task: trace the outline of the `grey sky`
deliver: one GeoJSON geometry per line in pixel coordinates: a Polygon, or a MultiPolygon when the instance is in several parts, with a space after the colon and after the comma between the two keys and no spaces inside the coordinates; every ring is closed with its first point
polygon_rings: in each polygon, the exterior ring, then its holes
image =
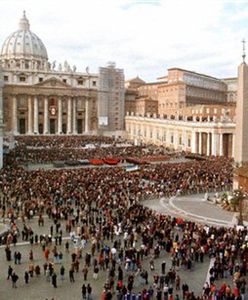
{"type": "Polygon", "coordinates": [[[75,0],[68,1],[50,0],[37,1],[32,0],[0,0],[1,19],[0,24],[0,43],[2,44],[7,36],[12,32],[18,29],[18,23],[24,9],[31,25],[31,30],[41,38],[47,49],[50,61],[64,62],[65,59],[72,65],[76,65],[79,70],[84,71],[88,65],[91,71],[97,72],[99,66],[103,66],[109,61],[115,61],[118,67],[123,68],[127,79],[138,75],[145,80],[152,81],[166,73],[167,68],[174,67],[180,67],[218,77],[237,76],[237,66],[241,61],[242,49],[241,40],[248,37],[248,1],[196,0],[174,0],[170,1],[162,0],[75,0]]]}

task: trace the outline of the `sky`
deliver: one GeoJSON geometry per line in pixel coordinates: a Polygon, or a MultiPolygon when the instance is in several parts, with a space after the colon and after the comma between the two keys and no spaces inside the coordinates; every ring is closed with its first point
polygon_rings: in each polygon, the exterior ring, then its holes
{"type": "Polygon", "coordinates": [[[158,77],[165,76],[168,68],[178,67],[220,78],[237,76],[237,67],[242,60],[242,39],[248,40],[248,0],[155,0],[63,0],[0,0],[0,45],[2,45],[7,36],[18,29],[18,23],[24,9],[31,25],[30,30],[38,35],[46,46],[50,62],[62,63],[66,60],[71,66],[76,65],[78,71],[84,72],[88,65],[90,72],[98,72],[98,68],[105,65],[110,61],[115,62],[117,67],[124,69],[126,80],[138,76],[148,82],[155,81],[158,77]]]}

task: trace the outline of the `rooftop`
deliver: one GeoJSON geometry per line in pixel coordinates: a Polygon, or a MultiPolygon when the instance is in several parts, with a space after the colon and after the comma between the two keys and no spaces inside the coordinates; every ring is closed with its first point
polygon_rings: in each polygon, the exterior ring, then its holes
{"type": "Polygon", "coordinates": [[[200,73],[197,72],[184,69],[175,67],[171,68],[169,68],[168,71],[173,70],[177,70],[189,73],[196,75],[202,76],[207,78],[216,80],[221,81],[221,79],[215,77],[200,73]]]}
{"type": "Polygon", "coordinates": [[[151,82],[143,84],[141,87],[147,85],[158,85],[167,83],[167,81],[159,81],[155,82],[151,82]]]}

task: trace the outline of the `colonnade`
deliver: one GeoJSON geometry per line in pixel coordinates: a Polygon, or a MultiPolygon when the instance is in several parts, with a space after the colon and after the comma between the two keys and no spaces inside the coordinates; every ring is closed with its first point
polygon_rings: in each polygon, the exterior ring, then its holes
{"type": "MultiPolygon", "coordinates": [[[[77,105],[78,97],[66,97],[58,96],[54,97],[44,96],[41,97],[28,95],[27,98],[27,114],[24,114],[24,117],[27,122],[27,129],[25,133],[29,135],[36,134],[51,134],[50,120],[56,120],[57,125],[54,134],[60,134],[64,133],[69,134],[78,134],[77,121],[77,113],[78,115],[77,105]],[[63,132],[63,124],[66,124],[66,132],[63,132]],[[52,98],[55,104],[48,104],[52,98]],[[42,132],[40,132],[39,124],[43,125],[42,126],[42,132]],[[64,114],[67,117],[63,117],[64,114]]],[[[17,95],[12,95],[12,122],[11,126],[14,134],[19,134],[20,130],[18,122],[21,115],[19,116],[18,98],[17,95]]],[[[80,116],[80,120],[84,117],[84,133],[89,133],[89,101],[88,97],[84,99],[85,103],[84,116],[80,116]]],[[[22,107],[19,109],[23,109],[22,107]]]]}
{"type": "Polygon", "coordinates": [[[193,145],[192,143],[192,152],[194,153],[203,154],[208,156],[212,155],[217,156],[215,155],[224,156],[222,155],[229,156],[234,156],[234,140],[235,136],[233,132],[227,131],[222,131],[218,132],[217,130],[212,132],[206,131],[201,131],[192,133],[192,136],[195,135],[195,141],[193,145]]]}
{"type": "Polygon", "coordinates": [[[225,155],[223,156],[234,157],[235,133],[235,124],[231,123],[227,125],[226,123],[221,124],[212,122],[207,123],[205,122],[200,122],[172,120],[163,120],[139,117],[131,116],[126,116],[125,120],[126,122],[126,128],[129,138],[140,143],[152,143],[158,145],[162,145],[178,150],[182,150],[197,154],[220,156],[225,155]]]}

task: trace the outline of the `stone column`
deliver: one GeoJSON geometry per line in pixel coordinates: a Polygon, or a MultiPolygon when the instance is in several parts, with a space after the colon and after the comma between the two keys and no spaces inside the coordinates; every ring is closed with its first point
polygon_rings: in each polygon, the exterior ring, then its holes
{"type": "Polygon", "coordinates": [[[176,130],[178,129],[174,130],[173,134],[174,138],[173,139],[173,146],[176,151],[178,148],[178,130],[176,130]]]}
{"type": "Polygon", "coordinates": [[[70,96],[67,101],[67,134],[71,134],[72,132],[71,126],[72,122],[71,108],[72,110],[71,102],[72,100],[70,96]]]}
{"type": "Polygon", "coordinates": [[[49,133],[48,126],[48,99],[49,98],[45,97],[44,102],[44,123],[43,130],[43,134],[47,134],[49,133]]]}
{"type": "Polygon", "coordinates": [[[235,134],[232,134],[232,158],[234,158],[235,152],[235,134]]]}
{"type": "Polygon", "coordinates": [[[166,146],[169,147],[170,147],[171,141],[171,133],[169,129],[167,129],[166,132],[166,146]]]}
{"type": "Polygon", "coordinates": [[[196,142],[196,132],[194,131],[192,131],[191,138],[191,153],[197,153],[196,142]]]}
{"type": "Polygon", "coordinates": [[[14,135],[17,134],[18,134],[17,115],[17,97],[15,94],[12,99],[12,130],[14,135]]]}
{"type": "Polygon", "coordinates": [[[33,134],[32,123],[33,116],[32,115],[32,98],[30,95],[28,98],[28,133],[29,135],[33,134]]]}
{"type": "Polygon", "coordinates": [[[60,134],[62,133],[62,100],[60,96],[58,99],[58,122],[57,133],[60,134]]]}
{"type": "MultiPolygon", "coordinates": [[[[163,142],[163,129],[161,126],[160,131],[159,135],[160,133],[160,143],[162,146],[163,142]]],[[[144,126],[143,125],[142,130],[143,128],[142,135],[144,141],[144,126]]]]}
{"type": "Polygon", "coordinates": [[[85,131],[83,131],[87,134],[89,131],[89,97],[86,97],[85,106],[85,131]]]}
{"type": "Polygon", "coordinates": [[[150,139],[150,127],[151,126],[147,125],[146,134],[146,141],[148,141],[149,143],[150,139]]]}
{"type": "Polygon", "coordinates": [[[34,100],[34,120],[33,118],[34,122],[34,134],[38,134],[39,133],[38,130],[39,113],[38,110],[38,99],[35,95],[34,100]]]}
{"type": "Polygon", "coordinates": [[[166,147],[166,141],[167,137],[166,132],[166,128],[163,128],[163,141],[166,147]]]}
{"type": "Polygon", "coordinates": [[[202,154],[202,134],[203,133],[199,132],[199,154],[202,154]]]}
{"type": "Polygon", "coordinates": [[[182,148],[185,152],[188,147],[188,137],[187,132],[184,128],[182,131],[182,148]]]}
{"type": "Polygon", "coordinates": [[[73,103],[73,117],[72,128],[73,134],[77,134],[76,121],[77,121],[76,117],[77,111],[77,98],[74,98],[73,103]]]}
{"type": "Polygon", "coordinates": [[[222,156],[223,156],[223,133],[221,133],[219,137],[220,138],[220,142],[219,145],[220,146],[219,151],[219,155],[222,156]]]}
{"type": "Polygon", "coordinates": [[[219,136],[215,133],[212,133],[212,155],[216,156],[217,154],[217,144],[218,140],[217,142],[217,136],[219,136]]]}
{"type": "Polygon", "coordinates": [[[206,151],[207,156],[210,156],[210,134],[211,133],[207,132],[207,153],[206,151]]]}

